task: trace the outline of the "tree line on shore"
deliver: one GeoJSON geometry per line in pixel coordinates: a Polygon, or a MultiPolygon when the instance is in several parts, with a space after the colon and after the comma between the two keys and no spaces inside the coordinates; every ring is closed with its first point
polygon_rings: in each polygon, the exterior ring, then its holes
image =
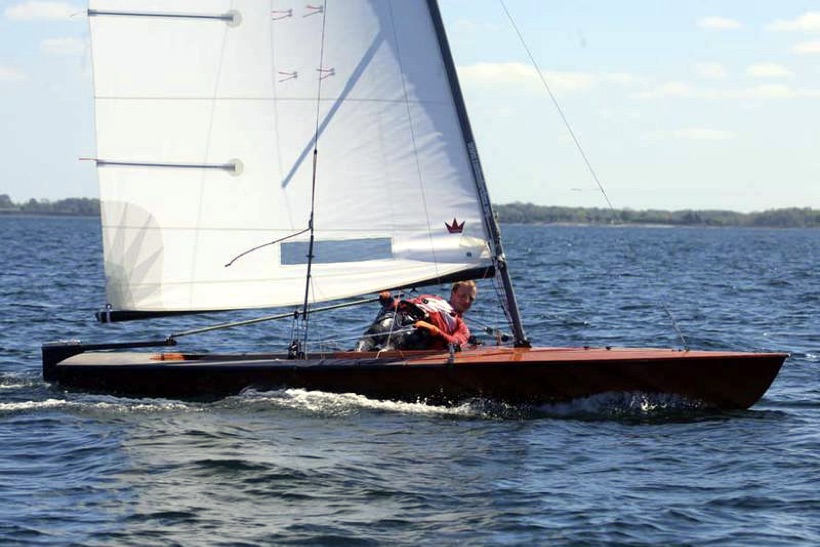
{"type": "Polygon", "coordinates": [[[95,198],[69,198],[55,201],[31,199],[23,203],[14,203],[7,194],[1,194],[0,199],[0,214],[46,215],[69,216],[99,216],[100,212],[99,200],[95,198]]]}
{"type": "Polygon", "coordinates": [[[549,224],[637,225],[691,226],[712,227],[789,227],[812,228],[820,227],[820,210],[809,208],[789,208],[773,209],[760,212],[745,213],[723,210],[646,210],[589,208],[573,207],[545,206],[517,202],[495,206],[500,223],[549,224]]]}
{"type": "MultiPolygon", "coordinates": [[[[500,223],[541,224],[639,225],[696,226],[723,227],[785,227],[820,228],[820,210],[809,208],[786,208],[747,213],[722,210],[679,210],[675,211],[589,208],[533,205],[535,204],[517,202],[494,206],[500,223]]],[[[71,198],[53,201],[32,199],[20,204],[14,203],[7,194],[1,194],[0,199],[0,214],[54,215],[71,216],[100,216],[100,204],[97,198],[71,198]]]]}

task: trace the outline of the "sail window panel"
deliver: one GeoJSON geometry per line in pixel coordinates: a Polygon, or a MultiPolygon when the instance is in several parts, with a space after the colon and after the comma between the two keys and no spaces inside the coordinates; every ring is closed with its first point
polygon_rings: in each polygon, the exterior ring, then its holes
{"type": "Polygon", "coordinates": [[[272,97],[273,70],[259,70],[260,66],[272,67],[269,11],[266,3],[254,0],[234,1],[195,1],[169,0],[136,2],[130,1],[98,1],[90,2],[90,9],[101,11],[184,14],[201,14],[222,15],[233,9],[241,14],[242,23],[233,27],[220,20],[99,15],[90,17],[91,39],[94,57],[94,73],[95,93],[97,97],[131,97],[206,98],[218,96],[272,97]]]}
{"type": "MultiPolygon", "coordinates": [[[[366,238],[342,240],[314,240],[313,259],[313,264],[361,262],[376,260],[384,260],[392,258],[392,248],[390,238],[366,238]]],[[[298,242],[286,242],[281,244],[281,261],[283,265],[308,264],[309,242],[298,242]]]]}

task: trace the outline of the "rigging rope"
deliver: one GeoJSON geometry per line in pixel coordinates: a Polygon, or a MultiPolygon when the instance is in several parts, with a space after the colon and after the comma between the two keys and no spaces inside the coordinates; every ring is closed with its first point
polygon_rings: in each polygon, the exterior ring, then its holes
{"type": "Polygon", "coordinates": [[[542,72],[524,38],[503,0],[498,0],[517,35],[531,62],[554,105],[577,149],[586,166],[601,192],[614,216],[616,214],[615,210],[596,172],[591,163],[588,159],[578,139],[555,96],[552,92],[542,72]]]}
{"type": "Polygon", "coordinates": [[[281,238],[267,243],[262,244],[247,250],[241,253],[235,257],[225,264],[225,267],[229,267],[233,265],[233,263],[244,256],[262,248],[268,246],[273,245],[302,234],[310,230],[307,228],[300,231],[281,238]]]}
{"type": "MultiPolygon", "coordinates": [[[[302,315],[302,322],[304,329],[302,340],[303,349],[307,346],[309,326],[309,317],[308,308],[311,283],[311,274],[314,255],[315,232],[314,219],[316,195],[316,188],[318,157],[318,146],[322,89],[322,83],[325,77],[324,62],[324,55],[327,15],[326,17],[326,4],[320,9],[308,6],[316,10],[313,14],[322,13],[322,27],[320,45],[320,50],[317,89],[314,143],[311,188],[311,205],[308,226],[310,233],[304,299],[302,315]]],[[[296,353],[300,353],[298,347],[296,353]]]]}
{"type": "MultiPolygon", "coordinates": [[[[617,217],[617,213],[607,194],[605,189],[591,163],[587,157],[580,142],[572,128],[559,103],[548,84],[541,70],[515,21],[503,0],[499,0],[503,10],[508,18],[531,62],[554,106],[565,126],[583,161],[604,198],[613,216],[614,221],[617,217]]],[[[674,317],[664,302],[660,304],[668,316],[684,347],[688,351],[688,343],[682,331],[679,327],[674,317]]],[[[627,248],[633,260],[637,255],[631,244],[627,242],[627,248]]]]}
{"type": "MultiPolygon", "coordinates": [[[[297,311],[267,316],[246,320],[224,323],[187,331],[170,334],[168,338],[172,339],[199,334],[212,331],[264,322],[274,320],[290,318],[300,313],[297,311]]],[[[369,298],[312,309],[308,313],[310,314],[350,307],[377,302],[379,298],[369,298]]]]}

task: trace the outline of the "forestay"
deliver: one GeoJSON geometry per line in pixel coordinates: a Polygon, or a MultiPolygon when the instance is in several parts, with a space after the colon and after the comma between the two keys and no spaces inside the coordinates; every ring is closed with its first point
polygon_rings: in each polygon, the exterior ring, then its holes
{"type": "Polygon", "coordinates": [[[97,151],[108,302],[115,310],[174,311],[267,307],[301,303],[304,297],[315,139],[318,134],[316,173],[315,239],[310,301],[326,301],[420,282],[493,265],[470,162],[427,4],[421,0],[349,0],[323,3],[247,0],[91,0],[89,8],[94,69],[97,151]],[[244,251],[296,234],[283,242],[260,248],[225,266],[244,251]]]}

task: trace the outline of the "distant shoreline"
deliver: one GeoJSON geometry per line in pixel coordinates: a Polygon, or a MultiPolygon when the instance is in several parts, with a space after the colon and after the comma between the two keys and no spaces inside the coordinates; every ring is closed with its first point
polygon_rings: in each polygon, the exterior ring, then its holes
{"type": "Polygon", "coordinates": [[[820,210],[808,208],[792,208],[774,209],[761,212],[743,213],[721,210],[680,210],[676,211],[656,210],[638,210],[626,209],[618,210],[595,208],[545,206],[516,202],[518,203],[495,205],[499,222],[514,224],[582,225],[597,226],[696,227],[820,228],[820,210]]]}
{"type": "Polygon", "coordinates": [[[0,211],[0,218],[9,217],[43,218],[70,218],[99,219],[100,215],[98,214],[59,213],[35,213],[22,211],[18,212],[0,211]]]}
{"type": "Polygon", "coordinates": [[[7,194],[0,194],[0,216],[36,215],[41,216],[81,216],[100,217],[100,204],[97,198],[69,198],[55,201],[31,199],[24,203],[14,203],[7,194]]]}
{"type": "MultiPolygon", "coordinates": [[[[722,210],[679,210],[675,211],[589,208],[553,206],[544,206],[517,202],[509,204],[499,204],[494,207],[499,222],[505,224],[623,227],[627,226],[648,227],[745,227],[768,228],[820,228],[820,209],[804,208],[791,208],[773,209],[760,212],[744,213],[722,210]]],[[[97,198],[71,198],[54,201],[33,199],[23,204],[13,203],[6,194],[0,196],[0,216],[100,217],[100,204],[97,198]]]]}

